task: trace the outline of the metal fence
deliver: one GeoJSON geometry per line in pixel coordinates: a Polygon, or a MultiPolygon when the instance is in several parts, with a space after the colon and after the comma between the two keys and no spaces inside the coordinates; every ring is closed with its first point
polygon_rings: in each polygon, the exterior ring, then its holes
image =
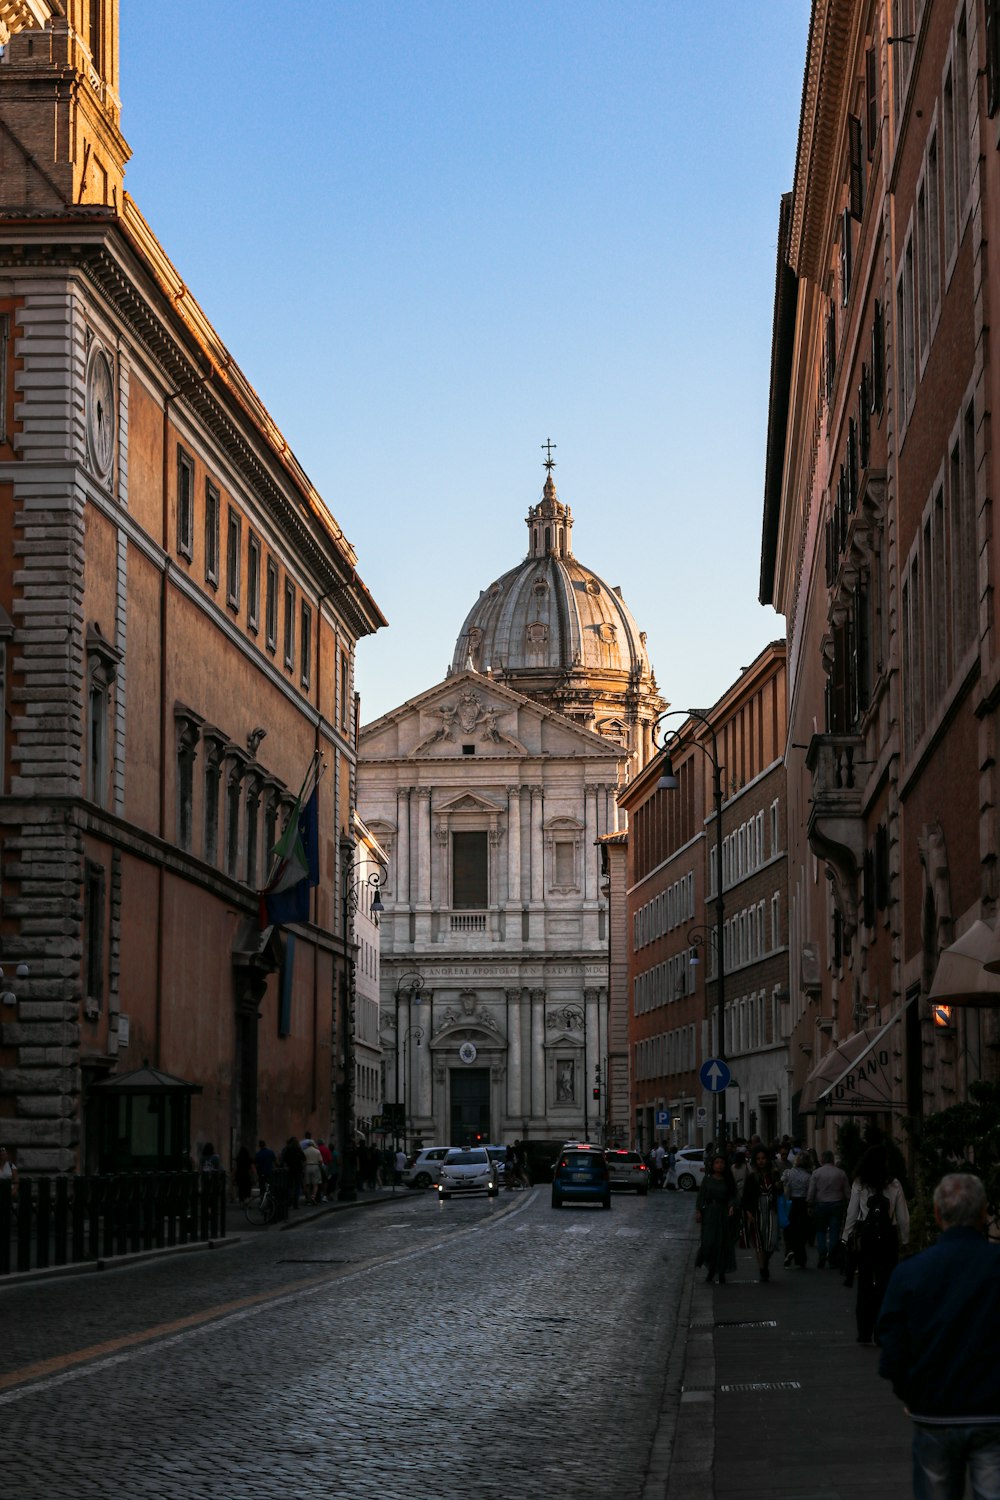
{"type": "Polygon", "coordinates": [[[0,1275],[77,1263],[93,1262],[109,1257],[220,1238],[226,1233],[226,1172],[135,1173],[115,1175],[29,1178],[21,1175],[15,1192],[10,1181],[0,1179],[0,1275]]]}

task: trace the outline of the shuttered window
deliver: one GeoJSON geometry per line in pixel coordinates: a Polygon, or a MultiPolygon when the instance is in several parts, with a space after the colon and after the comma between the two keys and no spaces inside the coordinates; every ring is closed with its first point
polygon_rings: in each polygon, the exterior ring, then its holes
{"type": "Polygon", "coordinates": [[[485,910],[488,905],[488,836],[486,831],[454,832],[452,838],[452,863],[453,909],[485,910]]]}

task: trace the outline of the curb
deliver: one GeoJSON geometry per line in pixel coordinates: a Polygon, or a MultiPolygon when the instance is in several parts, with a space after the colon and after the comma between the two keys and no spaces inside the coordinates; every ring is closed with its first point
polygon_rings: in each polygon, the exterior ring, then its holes
{"type": "Polygon", "coordinates": [[[685,1280],[678,1307],[678,1320],[667,1361],[660,1411],[640,1500],[714,1500],[713,1472],[715,1437],[715,1366],[713,1336],[713,1304],[710,1286],[696,1283],[694,1262],[699,1244],[694,1238],[688,1247],[685,1280]]]}
{"type": "MultiPolygon", "coordinates": [[[[86,1275],[98,1272],[122,1269],[148,1261],[182,1254],[210,1250],[222,1250],[256,1238],[255,1231],[228,1233],[222,1237],[180,1245],[159,1247],[81,1262],[11,1273],[0,1278],[0,1296],[5,1289],[32,1283],[86,1275]]],[[[307,1217],[274,1226],[281,1232],[306,1228],[317,1220],[333,1213],[370,1208],[395,1201],[391,1194],[383,1197],[331,1204],[307,1217]]]]}

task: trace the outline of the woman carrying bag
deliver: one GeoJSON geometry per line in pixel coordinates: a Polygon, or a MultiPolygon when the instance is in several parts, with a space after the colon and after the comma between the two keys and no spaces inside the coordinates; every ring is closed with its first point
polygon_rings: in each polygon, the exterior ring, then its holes
{"type": "Polygon", "coordinates": [[[862,1157],[852,1188],[842,1242],[848,1247],[857,1281],[856,1319],[858,1343],[869,1344],[874,1341],[874,1328],[889,1279],[898,1260],[900,1245],[906,1248],[909,1238],[909,1214],[902,1187],[897,1178],[889,1178],[885,1152],[882,1148],[872,1148],[862,1157]]]}

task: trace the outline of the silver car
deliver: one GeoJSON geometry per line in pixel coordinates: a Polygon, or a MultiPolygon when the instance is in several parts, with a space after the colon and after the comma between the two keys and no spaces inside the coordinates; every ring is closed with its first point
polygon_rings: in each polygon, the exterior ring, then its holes
{"type": "Polygon", "coordinates": [[[441,1165],[438,1183],[439,1199],[448,1199],[454,1194],[485,1192],[492,1198],[498,1195],[498,1180],[496,1167],[485,1147],[473,1147],[466,1149],[454,1149],[449,1151],[441,1165]]]}
{"type": "Polygon", "coordinates": [[[402,1174],[402,1181],[408,1188],[425,1189],[431,1186],[439,1180],[441,1165],[452,1148],[440,1146],[424,1147],[410,1158],[402,1174]]]}

